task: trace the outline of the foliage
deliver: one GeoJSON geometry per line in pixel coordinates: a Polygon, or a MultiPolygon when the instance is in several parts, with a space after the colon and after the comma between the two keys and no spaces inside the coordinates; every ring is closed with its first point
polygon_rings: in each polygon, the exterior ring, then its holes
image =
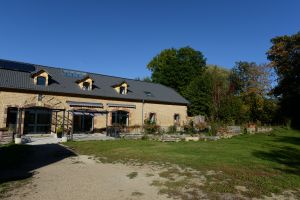
{"type": "Polygon", "coordinates": [[[223,114],[219,112],[223,111],[221,109],[223,106],[224,98],[228,97],[229,85],[229,78],[228,80],[229,74],[229,70],[219,67],[215,65],[209,65],[204,75],[209,77],[211,86],[211,91],[212,99],[211,97],[212,102],[212,106],[210,119],[213,121],[217,121],[220,120],[220,115],[223,114]]]}
{"type": "Polygon", "coordinates": [[[211,81],[210,77],[203,74],[203,75],[196,77],[187,87],[182,94],[190,101],[190,105],[188,107],[188,113],[193,116],[198,115],[210,116],[212,107],[212,94],[211,81]]]}
{"type": "Polygon", "coordinates": [[[300,98],[300,36],[300,32],[295,34],[287,37],[287,35],[276,37],[272,39],[271,38],[272,46],[267,53],[268,58],[271,62],[272,67],[274,68],[276,73],[278,77],[278,84],[273,91],[273,95],[274,94],[279,97],[281,109],[283,114],[288,117],[292,119],[292,126],[300,128],[300,119],[299,115],[300,111],[300,104],[299,106],[300,98]]]}
{"type": "Polygon", "coordinates": [[[146,76],[142,78],[139,77],[135,78],[135,80],[147,82],[152,82],[152,81],[151,77],[146,76]]]}
{"type": "Polygon", "coordinates": [[[160,126],[156,124],[156,122],[149,120],[151,119],[146,119],[144,122],[144,130],[145,134],[156,134],[160,133],[160,126]]]}
{"type": "Polygon", "coordinates": [[[184,127],[182,128],[184,128],[184,132],[187,134],[195,134],[196,133],[193,122],[191,119],[190,121],[188,121],[185,125],[184,123],[184,127]]]}
{"type": "Polygon", "coordinates": [[[203,122],[198,122],[200,123],[195,123],[194,126],[197,131],[200,132],[206,131],[208,128],[207,123],[203,122]]]}
{"type": "Polygon", "coordinates": [[[219,120],[217,121],[221,121],[225,123],[234,125],[235,124],[241,124],[244,122],[249,120],[249,117],[248,112],[249,108],[245,105],[244,105],[242,100],[240,97],[232,95],[226,95],[228,96],[223,96],[221,103],[221,106],[219,112],[219,120]]]}
{"type": "Polygon", "coordinates": [[[271,87],[272,73],[269,66],[265,64],[259,65],[253,62],[243,62],[241,61],[236,63],[230,74],[229,78],[230,82],[230,90],[234,96],[239,97],[242,102],[239,102],[240,111],[235,113],[240,115],[243,118],[235,118],[241,123],[249,121],[252,122],[262,121],[267,122],[271,122],[275,109],[275,107],[270,106],[269,97],[268,95],[271,87]],[[273,108],[273,110],[269,109],[273,108]],[[264,113],[264,115],[261,114],[264,113]]]}
{"type": "Polygon", "coordinates": [[[233,68],[229,77],[231,86],[231,90],[236,94],[248,95],[249,94],[253,93],[258,94],[262,96],[266,95],[270,90],[271,86],[271,69],[268,65],[264,64],[258,65],[256,63],[252,62],[248,62],[240,61],[241,62],[236,62],[235,66],[233,68]]]}
{"type": "Polygon", "coordinates": [[[167,133],[169,134],[173,134],[177,132],[177,126],[173,125],[172,125],[168,127],[167,133]]]}
{"type": "MultiPolygon", "coordinates": [[[[231,71],[215,65],[209,65],[205,66],[205,59],[201,52],[195,50],[189,47],[185,47],[180,49],[169,49],[163,50],[160,54],[153,58],[147,67],[152,71],[152,81],[166,85],[174,89],[191,102],[188,106],[188,115],[192,116],[201,115],[205,116],[210,123],[217,122],[229,124],[241,124],[249,122],[261,122],[265,124],[274,123],[278,123],[283,120],[279,117],[280,114],[276,99],[271,98],[270,93],[274,77],[272,67],[268,64],[257,64],[253,62],[249,62],[241,61],[236,63],[231,71]]],[[[188,127],[184,127],[192,132],[188,127]]]]}
{"type": "Polygon", "coordinates": [[[162,84],[170,87],[174,89],[181,94],[183,94],[183,92],[186,87],[193,79],[202,74],[205,69],[206,65],[205,66],[206,60],[201,52],[197,51],[190,47],[185,47],[178,49],[172,48],[161,51],[159,55],[155,56],[149,63],[147,67],[152,73],[151,78],[153,82],[162,84]]]}
{"type": "Polygon", "coordinates": [[[58,138],[62,137],[63,132],[63,128],[64,127],[60,126],[56,128],[58,129],[56,131],[57,137],[60,137],[58,138]]]}

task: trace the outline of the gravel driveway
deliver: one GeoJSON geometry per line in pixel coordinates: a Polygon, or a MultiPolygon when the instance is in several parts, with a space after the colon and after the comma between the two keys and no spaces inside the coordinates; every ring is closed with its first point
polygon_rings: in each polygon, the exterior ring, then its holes
{"type": "Polygon", "coordinates": [[[94,160],[92,157],[82,155],[76,156],[70,154],[69,150],[64,151],[61,145],[53,144],[50,146],[37,146],[36,152],[32,156],[30,164],[21,167],[26,170],[34,173],[33,177],[24,185],[9,192],[6,199],[11,200],[34,200],[38,199],[49,200],[95,200],[99,199],[103,200],[130,199],[168,199],[165,195],[158,194],[158,188],[150,185],[153,181],[159,179],[156,169],[150,167],[140,166],[132,166],[121,164],[104,164],[94,160]]]}

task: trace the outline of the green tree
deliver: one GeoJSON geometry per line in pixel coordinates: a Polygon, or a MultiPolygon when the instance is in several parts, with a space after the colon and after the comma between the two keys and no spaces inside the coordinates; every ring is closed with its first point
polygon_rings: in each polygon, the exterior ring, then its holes
{"type": "Polygon", "coordinates": [[[148,76],[146,76],[142,78],[138,77],[133,80],[135,80],[147,82],[152,82],[151,78],[148,76]]]}
{"type": "Polygon", "coordinates": [[[178,49],[173,48],[169,49],[166,49],[162,51],[150,61],[147,67],[152,73],[151,78],[153,82],[160,83],[164,85],[168,86],[174,89],[181,94],[183,94],[183,92],[190,82],[202,74],[206,67],[206,60],[201,52],[197,51],[190,47],[185,47],[178,49]]]}
{"type": "Polygon", "coordinates": [[[244,108],[249,112],[245,113],[249,121],[256,122],[262,120],[261,115],[264,108],[264,104],[268,97],[269,92],[271,87],[271,73],[269,65],[264,64],[258,65],[253,62],[237,62],[231,72],[230,76],[229,76],[231,88],[232,92],[243,100],[244,108]]]}
{"type": "Polygon", "coordinates": [[[229,70],[227,70],[223,68],[216,65],[208,65],[208,67],[204,74],[204,76],[208,76],[210,80],[211,86],[212,103],[211,116],[210,115],[211,120],[215,121],[219,121],[220,119],[220,113],[222,105],[224,101],[224,98],[227,98],[229,89],[229,79],[228,81],[229,74],[229,70]]]}
{"type": "Polygon", "coordinates": [[[272,45],[267,54],[268,58],[271,62],[272,67],[273,66],[278,77],[278,84],[273,91],[274,95],[278,96],[280,101],[280,105],[283,114],[290,118],[292,123],[291,124],[293,127],[300,128],[300,103],[299,105],[300,99],[300,32],[296,33],[296,34],[289,36],[286,35],[277,37],[271,39],[272,45]]]}
{"type": "Polygon", "coordinates": [[[243,103],[243,101],[239,96],[235,96],[231,94],[228,94],[222,98],[221,105],[219,112],[219,121],[221,121],[225,123],[234,124],[239,124],[247,122],[249,119],[249,107],[243,103]]]}
{"type": "Polygon", "coordinates": [[[184,96],[190,101],[190,106],[189,104],[188,111],[189,115],[194,115],[192,116],[199,115],[203,115],[208,117],[211,115],[212,107],[212,86],[210,77],[205,75],[201,75],[197,77],[186,87],[186,88],[183,92],[184,96]]]}
{"type": "Polygon", "coordinates": [[[257,65],[257,64],[253,62],[249,62],[239,61],[241,62],[236,62],[235,65],[231,71],[231,73],[229,77],[232,89],[235,94],[246,94],[255,93],[262,96],[267,95],[267,94],[270,90],[271,86],[271,71],[269,65],[265,64],[257,65]]]}

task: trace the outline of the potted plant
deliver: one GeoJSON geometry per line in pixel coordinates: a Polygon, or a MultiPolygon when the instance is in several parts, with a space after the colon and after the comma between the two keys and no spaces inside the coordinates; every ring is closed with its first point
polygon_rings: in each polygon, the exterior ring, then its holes
{"type": "Polygon", "coordinates": [[[68,137],[67,137],[69,134],[69,130],[68,130],[66,135],[65,133],[62,137],[62,142],[67,142],[68,141],[68,137]]]}
{"type": "Polygon", "coordinates": [[[16,133],[18,134],[15,134],[15,139],[14,137],[15,143],[16,144],[21,144],[22,143],[22,139],[20,134],[16,133]]]}
{"type": "Polygon", "coordinates": [[[63,130],[62,126],[61,126],[57,128],[56,133],[57,138],[62,138],[63,130]]]}

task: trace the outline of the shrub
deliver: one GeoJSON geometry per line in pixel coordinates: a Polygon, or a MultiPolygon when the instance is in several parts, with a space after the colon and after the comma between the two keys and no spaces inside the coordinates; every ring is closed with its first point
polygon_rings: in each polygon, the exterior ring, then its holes
{"type": "Polygon", "coordinates": [[[189,121],[188,123],[184,125],[184,132],[188,134],[194,134],[195,132],[194,126],[193,125],[193,121],[189,121]]]}
{"type": "Polygon", "coordinates": [[[176,125],[172,125],[168,127],[167,132],[168,134],[172,134],[177,132],[177,128],[176,125]]]}
{"type": "Polygon", "coordinates": [[[210,129],[208,133],[208,134],[212,136],[216,136],[220,127],[221,126],[217,123],[213,122],[210,124],[210,129]]]}
{"type": "Polygon", "coordinates": [[[144,140],[148,140],[149,138],[147,134],[144,134],[141,139],[144,140]]]}
{"type": "Polygon", "coordinates": [[[160,133],[160,126],[156,125],[156,122],[152,122],[148,119],[146,119],[144,123],[144,130],[145,134],[156,134],[160,133]]]}
{"type": "Polygon", "coordinates": [[[59,126],[56,131],[57,137],[60,138],[62,137],[63,131],[63,127],[61,126],[59,126]]]}
{"type": "Polygon", "coordinates": [[[196,129],[200,132],[202,132],[206,130],[207,130],[208,127],[206,123],[204,122],[200,122],[194,125],[196,129]]]}

